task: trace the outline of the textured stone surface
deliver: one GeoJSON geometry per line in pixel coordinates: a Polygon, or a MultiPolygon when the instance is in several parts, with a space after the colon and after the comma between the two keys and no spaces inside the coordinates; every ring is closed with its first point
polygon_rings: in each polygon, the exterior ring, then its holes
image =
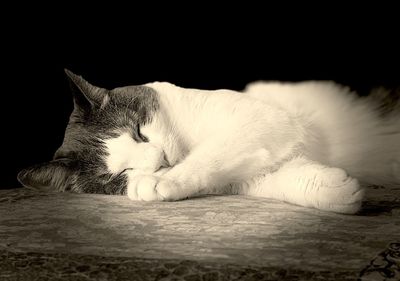
{"type": "Polygon", "coordinates": [[[26,189],[5,190],[0,192],[0,248],[1,260],[0,277],[5,280],[20,279],[32,280],[32,276],[40,276],[42,280],[56,280],[69,275],[77,280],[92,280],[110,279],[109,273],[113,271],[113,276],[139,276],[143,279],[160,280],[174,276],[179,280],[355,280],[383,280],[384,276],[397,281],[399,272],[400,224],[400,188],[369,188],[367,200],[361,213],[355,216],[341,215],[304,208],[266,199],[240,196],[212,196],[171,203],[163,202],[131,202],[127,197],[85,194],[53,193],[40,193],[26,189]]]}

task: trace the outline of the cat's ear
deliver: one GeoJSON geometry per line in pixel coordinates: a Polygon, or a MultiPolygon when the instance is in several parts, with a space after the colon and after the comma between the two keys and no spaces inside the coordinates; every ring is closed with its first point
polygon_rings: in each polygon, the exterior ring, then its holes
{"type": "Polygon", "coordinates": [[[24,186],[30,188],[47,191],[65,191],[73,189],[77,179],[78,173],[73,161],[64,159],[59,159],[48,162],[35,165],[23,170],[19,172],[17,178],[20,183],[24,186]]]}
{"type": "Polygon", "coordinates": [[[89,111],[91,109],[95,107],[100,107],[104,100],[107,99],[108,91],[103,88],[97,87],[91,84],[82,77],[75,74],[68,69],[64,69],[66,74],[69,79],[72,93],[73,93],[74,101],[75,106],[85,111],[89,111]]]}

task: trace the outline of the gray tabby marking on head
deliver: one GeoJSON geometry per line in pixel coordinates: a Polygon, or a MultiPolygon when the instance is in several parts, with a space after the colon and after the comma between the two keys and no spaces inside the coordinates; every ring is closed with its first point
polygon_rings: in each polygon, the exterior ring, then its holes
{"type": "Polygon", "coordinates": [[[114,194],[125,194],[127,177],[122,173],[116,175],[108,172],[104,160],[107,155],[104,141],[110,138],[116,137],[123,132],[129,132],[134,140],[138,142],[147,141],[146,137],[141,134],[139,128],[152,120],[154,113],[159,109],[158,94],[152,89],[145,86],[128,86],[110,90],[94,86],[79,76],[68,70],[65,70],[70,82],[73,95],[74,109],[70,117],[65,133],[64,140],[61,146],[56,152],[52,161],[30,167],[21,171],[18,175],[18,180],[27,187],[50,190],[114,194]]]}

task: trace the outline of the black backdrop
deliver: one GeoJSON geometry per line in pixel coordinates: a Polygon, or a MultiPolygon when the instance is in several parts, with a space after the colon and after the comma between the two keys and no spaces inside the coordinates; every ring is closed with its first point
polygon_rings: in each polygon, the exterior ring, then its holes
{"type": "Polygon", "coordinates": [[[318,21],[305,25],[289,24],[289,28],[279,26],[283,23],[258,21],[253,27],[243,26],[243,20],[234,26],[224,22],[220,25],[204,26],[204,19],[194,27],[189,27],[182,21],[171,26],[162,21],[157,22],[155,29],[144,23],[126,25],[124,30],[109,27],[107,22],[99,27],[96,22],[83,26],[67,22],[65,27],[54,28],[52,21],[25,22],[21,27],[6,28],[3,39],[2,86],[2,135],[3,169],[1,188],[17,187],[16,174],[21,168],[43,161],[50,160],[56,148],[61,144],[65,127],[72,108],[72,102],[63,68],[68,68],[96,85],[110,88],[119,86],[157,81],[168,81],[184,87],[191,87],[208,89],[225,88],[240,90],[249,82],[261,79],[295,81],[311,79],[329,79],[348,85],[364,94],[372,87],[379,86],[395,87],[400,85],[400,55],[395,43],[398,34],[396,26],[390,22],[365,26],[356,21],[354,25],[338,25],[339,17],[332,25],[320,27],[318,21]]]}

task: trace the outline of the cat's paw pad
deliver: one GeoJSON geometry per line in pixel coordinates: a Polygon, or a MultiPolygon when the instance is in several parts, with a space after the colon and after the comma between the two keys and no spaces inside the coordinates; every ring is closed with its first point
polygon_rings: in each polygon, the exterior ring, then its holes
{"type": "Polygon", "coordinates": [[[163,199],[157,192],[156,187],[158,183],[158,178],[150,175],[140,175],[142,176],[137,176],[130,179],[128,185],[127,189],[127,193],[128,197],[132,200],[149,201],[162,201],[163,199]]]}

